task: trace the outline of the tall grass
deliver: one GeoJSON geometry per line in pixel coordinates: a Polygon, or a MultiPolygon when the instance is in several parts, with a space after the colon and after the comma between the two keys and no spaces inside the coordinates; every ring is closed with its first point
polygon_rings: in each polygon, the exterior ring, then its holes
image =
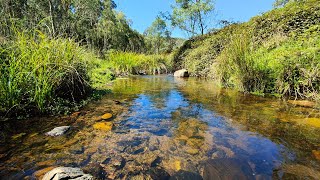
{"type": "Polygon", "coordinates": [[[274,82],[275,92],[284,95],[294,96],[296,98],[307,98],[319,100],[320,86],[320,38],[319,34],[320,30],[320,25],[314,25],[301,34],[297,34],[282,43],[275,49],[260,48],[260,52],[256,52],[257,59],[261,61],[261,59],[267,62],[266,68],[271,69],[274,82]]]}
{"type": "Polygon", "coordinates": [[[277,42],[272,38],[261,45],[254,44],[252,40],[254,37],[247,32],[242,32],[238,34],[234,34],[231,39],[230,43],[222,52],[216,60],[218,64],[212,70],[218,75],[217,78],[225,85],[232,86],[241,91],[264,93],[276,93],[282,96],[292,96],[295,98],[306,98],[318,100],[320,91],[320,40],[319,36],[320,26],[316,25],[311,27],[302,33],[296,34],[290,37],[281,38],[277,35],[273,35],[279,38],[277,42]]]}
{"type": "Polygon", "coordinates": [[[38,112],[45,112],[48,107],[56,103],[58,97],[72,101],[76,101],[86,96],[90,89],[88,71],[93,68],[88,62],[96,57],[93,54],[88,52],[72,40],[64,39],[50,39],[39,31],[27,32],[22,32],[16,31],[13,40],[1,44],[0,51],[0,111],[5,112],[6,114],[23,110],[30,110],[38,112]]]}
{"type": "Polygon", "coordinates": [[[105,88],[104,86],[109,80],[114,78],[112,70],[118,75],[133,74],[149,74],[166,73],[171,67],[171,57],[164,55],[149,55],[121,52],[111,52],[107,55],[107,59],[96,58],[95,53],[91,52],[80,46],[71,39],[55,38],[50,38],[39,31],[22,32],[15,30],[13,36],[0,42],[0,116],[7,115],[11,115],[16,116],[20,114],[41,113],[56,111],[61,112],[61,106],[69,105],[74,106],[88,96],[93,88],[105,88]]]}
{"type": "Polygon", "coordinates": [[[110,68],[114,70],[117,75],[139,74],[153,74],[169,73],[167,72],[171,70],[172,65],[171,63],[171,59],[169,55],[150,55],[140,54],[129,52],[121,52],[115,51],[117,52],[110,52],[107,56],[110,66],[110,68]]]}
{"type": "Polygon", "coordinates": [[[220,80],[223,84],[228,86],[232,86],[241,91],[265,92],[266,84],[268,81],[268,70],[264,69],[265,65],[266,65],[264,61],[258,61],[252,54],[255,50],[254,37],[250,31],[244,29],[236,33],[231,36],[230,44],[222,51],[220,55],[217,59],[218,65],[215,70],[215,74],[219,75],[220,80]]]}
{"type": "Polygon", "coordinates": [[[320,5],[317,0],[307,0],[288,3],[285,7],[275,9],[260,16],[253,17],[249,22],[231,25],[206,35],[187,40],[175,55],[175,61],[179,68],[187,68],[192,76],[197,76],[208,77],[216,79],[221,85],[234,88],[246,92],[252,92],[258,94],[270,93],[282,96],[289,96],[294,98],[313,99],[320,99],[319,61],[320,31],[320,5]]]}

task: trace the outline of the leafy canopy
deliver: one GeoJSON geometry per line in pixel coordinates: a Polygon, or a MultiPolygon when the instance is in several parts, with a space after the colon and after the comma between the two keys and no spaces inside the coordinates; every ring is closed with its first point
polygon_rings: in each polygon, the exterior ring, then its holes
{"type": "Polygon", "coordinates": [[[209,26],[208,24],[208,20],[211,19],[211,16],[214,9],[214,4],[213,0],[176,0],[174,5],[172,6],[173,10],[173,13],[171,18],[172,20],[172,25],[184,31],[190,36],[194,36],[200,34],[205,34],[209,26]]]}

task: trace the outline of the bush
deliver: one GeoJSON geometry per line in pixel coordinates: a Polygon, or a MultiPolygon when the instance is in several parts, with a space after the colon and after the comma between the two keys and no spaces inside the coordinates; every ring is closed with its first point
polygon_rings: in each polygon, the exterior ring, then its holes
{"type": "Polygon", "coordinates": [[[245,32],[233,35],[230,44],[224,50],[217,59],[218,67],[215,74],[219,74],[218,79],[225,85],[230,85],[242,91],[265,93],[277,93],[284,96],[294,96],[297,98],[307,98],[316,99],[320,89],[319,83],[320,77],[320,40],[317,33],[320,28],[316,25],[302,33],[289,38],[280,38],[279,35],[277,43],[272,39],[265,41],[263,46],[257,46],[252,43],[252,36],[245,32]]]}
{"type": "Polygon", "coordinates": [[[235,88],[241,91],[252,92],[257,94],[272,93],[284,96],[292,96],[302,98],[318,99],[319,88],[319,63],[320,59],[319,54],[320,38],[319,34],[320,30],[319,26],[320,22],[320,4],[315,0],[304,0],[306,1],[288,3],[285,7],[273,10],[262,15],[253,18],[248,22],[240,24],[233,24],[221,29],[206,35],[194,38],[185,42],[183,46],[176,52],[174,61],[182,68],[188,69],[192,76],[197,76],[208,77],[216,79],[221,85],[235,88]]]}
{"type": "Polygon", "coordinates": [[[50,106],[56,105],[55,101],[60,98],[71,102],[75,102],[80,100],[87,96],[90,91],[89,74],[93,67],[89,65],[90,61],[96,57],[93,54],[85,50],[72,40],[62,39],[51,39],[37,30],[32,32],[15,32],[14,38],[10,41],[1,44],[0,49],[0,101],[0,111],[10,114],[11,113],[25,110],[39,112],[46,112],[50,106]]]}

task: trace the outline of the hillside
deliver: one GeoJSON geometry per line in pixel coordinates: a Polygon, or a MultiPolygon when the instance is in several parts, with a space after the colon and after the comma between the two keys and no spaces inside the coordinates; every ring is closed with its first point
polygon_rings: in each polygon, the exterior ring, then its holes
{"type": "Polygon", "coordinates": [[[183,68],[187,68],[192,76],[211,78],[215,79],[222,85],[226,87],[231,87],[241,91],[252,92],[261,94],[266,93],[272,93],[282,96],[287,95],[302,98],[319,99],[320,65],[320,3],[316,0],[305,0],[307,1],[288,3],[284,8],[278,8],[258,16],[254,17],[248,22],[237,24],[233,24],[211,33],[193,38],[185,42],[181,48],[175,54],[175,69],[183,68]]]}

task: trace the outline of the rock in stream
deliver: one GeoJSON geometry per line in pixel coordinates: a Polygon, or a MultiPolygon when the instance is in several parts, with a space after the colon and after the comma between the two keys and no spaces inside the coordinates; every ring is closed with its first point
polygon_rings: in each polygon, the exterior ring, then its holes
{"type": "Polygon", "coordinates": [[[42,180],[67,180],[71,179],[78,180],[93,180],[93,176],[89,174],[85,174],[82,170],[78,168],[64,167],[59,167],[52,170],[45,174],[45,175],[42,180]]]}
{"type": "Polygon", "coordinates": [[[45,134],[48,136],[54,136],[52,137],[56,136],[60,136],[66,133],[70,128],[70,126],[60,126],[62,127],[57,127],[50,131],[45,134]]]}

